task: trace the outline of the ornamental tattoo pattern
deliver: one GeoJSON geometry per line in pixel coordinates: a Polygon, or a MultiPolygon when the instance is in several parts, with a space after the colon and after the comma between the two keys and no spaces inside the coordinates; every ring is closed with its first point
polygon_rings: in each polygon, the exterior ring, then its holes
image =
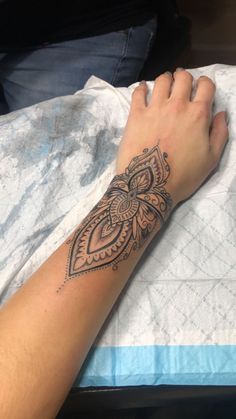
{"type": "Polygon", "coordinates": [[[106,193],[85,219],[75,233],[72,239],[68,242],[70,246],[66,276],[64,283],[74,278],[91,271],[111,267],[116,271],[119,263],[127,258],[133,250],[140,249],[155,228],[160,228],[163,222],[167,217],[172,205],[171,195],[164,188],[169,176],[170,170],[167,160],[167,153],[162,153],[159,147],[155,146],[151,150],[145,149],[141,155],[133,158],[124,174],[118,175],[114,177],[106,193]]]}

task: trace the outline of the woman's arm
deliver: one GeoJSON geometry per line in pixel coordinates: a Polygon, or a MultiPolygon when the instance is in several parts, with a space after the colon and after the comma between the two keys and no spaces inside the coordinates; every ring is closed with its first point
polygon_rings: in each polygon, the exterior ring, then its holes
{"type": "Polygon", "coordinates": [[[195,99],[191,102],[192,77],[183,70],[175,73],[174,80],[168,72],[156,79],[150,105],[146,104],[147,87],[143,82],[134,91],[129,117],[117,158],[117,174],[103,197],[76,230],[48,259],[0,310],[0,416],[6,419],[47,419],[55,417],[67,394],[98,332],[146,247],[157,233],[176,204],[190,196],[200,185],[217,164],[227,139],[227,129],[223,112],[216,116],[210,130],[212,101],[214,96],[214,84],[206,77],[200,78],[195,99]]]}

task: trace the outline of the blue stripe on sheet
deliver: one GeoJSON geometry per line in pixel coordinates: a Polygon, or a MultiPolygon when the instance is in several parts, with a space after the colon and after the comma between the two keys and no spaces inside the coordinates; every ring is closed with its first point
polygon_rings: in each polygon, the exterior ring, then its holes
{"type": "Polygon", "coordinates": [[[226,345],[209,345],[201,346],[194,345],[190,346],[144,346],[122,347],[97,347],[91,351],[79,375],[74,383],[73,387],[102,386],[110,386],[155,385],[165,384],[174,385],[236,385],[236,346],[226,345]]]}

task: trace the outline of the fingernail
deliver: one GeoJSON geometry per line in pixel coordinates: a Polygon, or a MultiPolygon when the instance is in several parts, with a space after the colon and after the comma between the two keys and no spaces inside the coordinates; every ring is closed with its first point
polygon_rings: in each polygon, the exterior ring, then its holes
{"type": "Polygon", "coordinates": [[[146,85],[146,81],[145,80],[141,80],[143,81],[140,81],[140,85],[146,85]]]}
{"type": "Polygon", "coordinates": [[[198,87],[199,81],[201,78],[205,78],[204,74],[203,76],[202,74],[201,77],[200,75],[196,81],[196,87],[198,87]]]}
{"type": "Polygon", "coordinates": [[[181,71],[185,69],[181,67],[177,67],[175,71],[177,71],[175,72],[181,71]]]}
{"type": "Polygon", "coordinates": [[[170,75],[172,78],[172,73],[170,71],[166,71],[165,74],[170,75]]]}

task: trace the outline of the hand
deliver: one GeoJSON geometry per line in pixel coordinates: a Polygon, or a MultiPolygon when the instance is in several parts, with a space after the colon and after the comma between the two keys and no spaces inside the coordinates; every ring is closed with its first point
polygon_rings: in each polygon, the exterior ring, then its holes
{"type": "Polygon", "coordinates": [[[130,112],[117,157],[117,174],[123,173],[133,157],[142,154],[144,148],[151,148],[158,144],[162,152],[168,153],[167,161],[170,167],[170,174],[166,187],[172,198],[174,205],[188,198],[203,182],[213,169],[217,166],[228,137],[228,131],[224,112],[217,113],[212,122],[211,114],[215,91],[215,85],[208,77],[203,76],[198,79],[195,97],[191,101],[192,85],[193,78],[186,70],[177,70],[173,76],[169,73],[165,73],[158,77],[155,81],[150,103],[146,104],[147,86],[146,82],[141,82],[133,93],[130,112]]]}

